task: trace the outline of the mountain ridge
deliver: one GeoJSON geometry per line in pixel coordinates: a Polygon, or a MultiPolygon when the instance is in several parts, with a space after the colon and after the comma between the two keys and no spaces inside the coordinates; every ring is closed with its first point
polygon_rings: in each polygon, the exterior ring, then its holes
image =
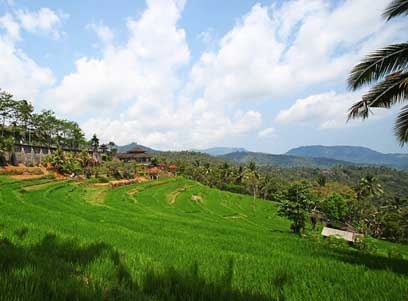
{"type": "Polygon", "coordinates": [[[199,152],[207,154],[214,156],[220,156],[225,155],[230,153],[241,152],[247,152],[249,151],[242,147],[211,147],[213,148],[201,149],[194,149],[191,151],[198,152],[199,152]]]}
{"type": "Polygon", "coordinates": [[[344,145],[334,146],[312,145],[308,146],[301,146],[290,150],[284,155],[289,155],[313,158],[327,158],[346,161],[359,164],[380,165],[397,168],[408,169],[408,154],[400,153],[382,153],[366,147],[356,146],[348,146],[344,145]]]}
{"type": "Polygon", "coordinates": [[[290,167],[300,167],[323,168],[329,168],[334,166],[343,165],[355,165],[354,163],[345,161],[338,160],[327,158],[319,158],[303,157],[281,154],[272,154],[256,152],[237,152],[219,156],[221,158],[232,161],[242,164],[246,164],[252,161],[261,166],[267,166],[290,167]]]}

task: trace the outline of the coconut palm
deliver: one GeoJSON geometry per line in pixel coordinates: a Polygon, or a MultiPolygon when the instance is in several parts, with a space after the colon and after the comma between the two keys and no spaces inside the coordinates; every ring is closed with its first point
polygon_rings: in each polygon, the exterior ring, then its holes
{"type": "MultiPolygon", "coordinates": [[[[370,108],[389,108],[394,105],[408,100],[408,42],[399,44],[390,45],[374,52],[365,57],[361,62],[353,68],[348,79],[348,85],[351,90],[355,90],[367,84],[378,81],[362,98],[359,102],[355,103],[349,110],[349,119],[360,118],[366,119],[370,113],[370,108]]],[[[401,109],[396,121],[395,126],[395,134],[402,145],[408,142],[408,104],[401,109]]],[[[393,0],[384,12],[384,17],[388,20],[400,15],[408,15],[408,0],[393,0]]]]}
{"type": "Polygon", "coordinates": [[[361,178],[357,188],[357,195],[358,199],[368,198],[372,197],[376,197],[382,195],[384,192],[382,188],[381,184],[378,183],[378,179],[375,177],[370,175],[366,175],[368,176],[361,178]]]}

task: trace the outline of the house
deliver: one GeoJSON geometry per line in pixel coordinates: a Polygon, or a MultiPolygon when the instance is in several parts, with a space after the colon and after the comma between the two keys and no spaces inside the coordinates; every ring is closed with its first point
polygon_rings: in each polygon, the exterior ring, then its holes
{"type": "Polygon", "coordinates": [[[125,153],[119,153],[115,156],[122,161],[127,162],[134,161],[134,162],[146,165],[150,165],[152,156],[147,153],[143,149],[136,147],[135,147],[125,153]]]}

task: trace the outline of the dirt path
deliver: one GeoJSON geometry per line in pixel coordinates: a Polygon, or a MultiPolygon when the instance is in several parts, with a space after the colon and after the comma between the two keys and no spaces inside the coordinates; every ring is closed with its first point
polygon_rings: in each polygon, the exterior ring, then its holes
{"type": "Polygon", "coordinates": [[[22,188],[26,191],[31,191],[40,190],[49,186],[55,185],[56,184],[66,182],[63,180],[50,180],[50,181],[45,183],[32,185],[25,186],[22,188]]]}
{"type": "Polygon", "coordinates": [[[44,175],[13,175],[9,177],[16,180],[23,180],[38,179],[44,177],[44,175]]]}
{"type": "Polygon", "coordinates": [[[197,202],[202,204],[203,202],[203,198],[199,195],[192,195],[191,198],[192,201],[197,202]]]}
{"type": "Polygon", "coordinates": [[[195,185],[190,185],[192,186],[186,186],[179,188],[174,191],[173,191],[167,195],[168,201],[171,205],[175,203],[178,196],[180,194],[190,188],[194,186],[195,185]]]}

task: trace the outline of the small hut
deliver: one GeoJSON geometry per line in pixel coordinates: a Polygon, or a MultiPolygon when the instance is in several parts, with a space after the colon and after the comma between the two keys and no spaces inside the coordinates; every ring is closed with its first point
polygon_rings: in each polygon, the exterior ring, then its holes
{"type": "Polygon", "coordinates": [[[127,162],[132,161],[145,165],[150,165],[152,156],[142,149],[137,147],[135,147],[125,153],[119,153],[115,156],[122,161],[127,162]]]}
{"type": "Polygon", "coordinates": [[[328,237],[332,236],[334,237],[346,240],[346,241],[354,243],[355,242],[363,237],[363,235],[362,234],[350,231],[341,230],[327,227],[324,227],[321,234],[323,235],[321,236],[328,237]]]}
{"type": "Polygon", "coordinates": [[[173,173],[174,174],[176,174],[177,166],[173,164],[174,165],[171,165],[168,167],[169,171],[173,173]]]}
{"type": "Polygon", "coordinates": [[[160,172],[159,168],[155,167],[153,167],[148,169],[148,173],[150,177],[151,180],[157,179],[158,181],[159,177],[159,170],[160,172]]]}

